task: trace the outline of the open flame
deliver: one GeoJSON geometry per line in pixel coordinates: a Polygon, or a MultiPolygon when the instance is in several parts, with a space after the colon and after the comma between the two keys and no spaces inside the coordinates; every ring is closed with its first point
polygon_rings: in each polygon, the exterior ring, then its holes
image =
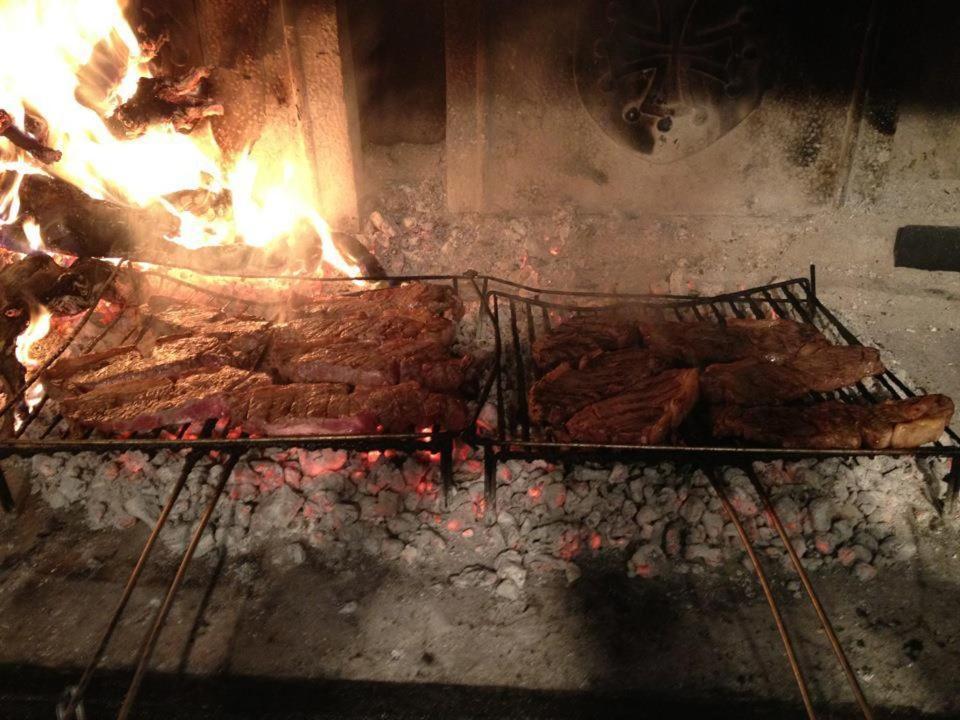
{"type": "MultiPolygon", "coordinates": [[[[48,336],[51,328],[51,313],[45,306],[39,306],[36,310],[32,311],[29,326],[17,337],[15,349],[15,357],[26,370],[28,375],[41,364],[42,359],[37,356],[36,351],[38,343],[48,336]]],[[[42,382],[36,382],[26,392],[24,400],[28,410],[32,411],[42,398],[44,394],[44,388],[42,382]]]]}
{"type": "MultiPolygon", "coordinates": [[[[45,3],[34,0],[5,0],[0,7],[0,108],[7,110],[21,129],[29,116],[47,125],[45,144],[62,151],[62,160],[46,167],[5,139],[0,139],[0,170],[15,173],[14,181],[5,180],[0,198],[0,226],[18,220],[20,180],[25,173],[47,172],[69,182],[91,196],[141,207],[160,205],[180,220],[179,230],[167,239],[191,248],[235,243],[263,247],[308,232],[323,250],[323,262],[354,278],[363,272],[340,254],[324,221],[317,214],[311,170],[292,140],[286,152],[255,160],[248,147],[233,163],[223,156],[207,121],[190,134],[179,133],[167,124],[152,126],[136,138],[117,138],[105,122],[121,103],[133,96],[140,78],[151,77],[151,55],[141,48],[123,13],[122,0],[66,0],[45,3]],[[178,206],[173,196],[184,191],[201,191],[220,198],[229,190],[233,212],[213,213],[178,206]]],[[[40,233],[25,228],[33,249],[40,233]]]]}

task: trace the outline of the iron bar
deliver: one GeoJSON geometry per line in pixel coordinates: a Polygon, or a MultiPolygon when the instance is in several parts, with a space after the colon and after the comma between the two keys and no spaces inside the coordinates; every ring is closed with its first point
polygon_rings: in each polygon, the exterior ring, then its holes
{"type": "Polygon", "coordinates": [[[217,504],[240,456],[232,453],[223,467],[223,471],[214,492],[199,521],[175,575],[157,612],[150,630],[141,646],[134,675],[118,714],[118,720],[125,720],[129,717],[149,662],[174,600],[185,576],[187,568],[201,540],[203,533],[212,517],[217,504]]]}
{"type": "Polygon", "coordinates": [[[78,707],[82,701],[91,680],[103,657],[131,597],[154,546],[191,472],[203,454],[194,450],[185,458],[184,465],[172,490],[147,540],[122,592],[120,599],[93,655],[77,685],[71,689],[69,699],[62,709],[58,708],[58,717],[62,720],[70,720],[74,718],[78,707]]]}
{"type": "Polygon", "coordinates": [[[790,637],[773,593],[759,559],[750,542],[747,534],[722,486],[722,480],[718,477],[715,466],[706,466],[705,471],[711,485],[718,496],[724,508],[734,525],[746,552],[755,570],[757,578],[771,611],[775,623],[782,640],[789,664],[798,686],[805,709],[810,720],[817,720],[804,676],[797,659],[790,637]]]}
{"type": "Polygon", "coordinates": [[[838,637],[802,563],[771,500],[769,493],[757,475],[751,464],[743,468],[761,499],[768,517],[777,532],[795,570],[826,634],[836,657],[844,672],[848,683],[865,720],[873,720],[873,713],[865,697],[856,675],[843,649],[838,637]]]}

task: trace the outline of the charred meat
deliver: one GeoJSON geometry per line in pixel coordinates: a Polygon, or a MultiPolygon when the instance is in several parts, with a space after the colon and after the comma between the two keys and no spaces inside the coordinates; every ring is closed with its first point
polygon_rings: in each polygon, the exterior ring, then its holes
{"type": "Polygon", "coordinates": [[[758,359],[747,359],[730,363],[711,365],[704,372],[701,379],[703,396],[709,402],[719,404],[763,405],[780,403],[799,399],[811,392],[828,392],[852,385],[867,377],[885,372],[877,349],[860,346],[843,346],[823,345],[782,362],[770,362],[758,359]]]}
{"type": "Polygon", "coordinates": [[[672,435],[696,403],[698,396],[698,371],[694,369],[668,370],[640,382],[631,390],[587,406],[572,416],[565,426],[570,439],[583,442],[645,445],[662,443],[672,435]]]}
{"type": "Polygon", "coordinates": [[[712,409],[712,425],[714,435],[721,438],[734,438],[775,447],[795,448],[806,447],[825,449],[869,449],[913,448],[939,439],[953,415],[954,403],[944,395],[927,395],[909,399],[888,401],[874,406],[860,406],[831,401],[800,407],[772,406],[757,407],[725,406],[712,409]]]}
{"type": "Polygon", "coordinates": [[[630,348],[584,358],[577,367],[565,362],[549,372],[533,385],[529,392],[528,405],[532,421],[561,428],[571,416],[587,405],[630,390],[640,382],[666,369],[667,365],[646,349],[630,348]]]}

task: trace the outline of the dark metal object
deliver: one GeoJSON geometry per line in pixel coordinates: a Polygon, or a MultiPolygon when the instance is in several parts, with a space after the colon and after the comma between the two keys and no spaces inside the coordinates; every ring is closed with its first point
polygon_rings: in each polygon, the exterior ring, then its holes
{"type": "MultiPolygon", "coordinates": [[[[678,446],[647,446],[553,441],[531,423],[526,406],[525,390],[538,377],[528,351],[539,334],[564,317],[613,305],[639,306],[665,318],[719,323],[726,317],[784,317],[815,324],[829,335],[854,346],[862,343],[819,300],[814,291],[814,274],[811,268],[811,279],[799,278],[714,297],[668,296],[579,292],[542,290],[499,280],[490,292],[490,309],[500,337],[499,372],[496,376],[497,429],[480,439],[493,457],[487,463],[488,508],[495,505],[496,463],[510,459],[543,459],[571,463],[594,460],[631,459],[650,462],[675,461],[740,464],[752,461],[870,456],[960,457],[960,438],[954,430],[947,429],[948,442],[912,449],[871,450],[867,449],[840,451],[809,448],[790,449],[709,443],[678,446]]],[[[915,397],[916,392],[889,370],[882,375],[834,393],[812,393],[810,400],[835,399],[842,401],[871,404],[886,398],[915,397]]]]}
{"type": "Polygon", "coordinates": [[[581,99],[595,121],[610,137],[658,162],[670,162],[697,152],[732,130],[758,106],[764,90],[762,75],[763,55],[757,8],[748,0],[643,0],[639,2],[590,0],[581,16],[577,51],[576,78],[581,99]]]}
{"type": "Polygon", "coordinates": [[[904,267],[935,271],[947,271],[960,272],[960,228],[945,226],[928,226],[912,225],[898,228],[894,246],[895,267],[904,267]]]}
{"type": "Polygon", "coordinates": [[[808,718],[815,720],[816,716],[807,684],[795,653],[792,642],[768,580],[756,552],[750,542],[747,533],[725,491],[722,480],[713,466],[707,466],[706,473],[712,487],[718,496],[727,515],[733,523],[743,546],[755,570],[757,578],[769,607],[779,634],[783,643],[785,652],[793,674],[796,680],[808,718]]]}

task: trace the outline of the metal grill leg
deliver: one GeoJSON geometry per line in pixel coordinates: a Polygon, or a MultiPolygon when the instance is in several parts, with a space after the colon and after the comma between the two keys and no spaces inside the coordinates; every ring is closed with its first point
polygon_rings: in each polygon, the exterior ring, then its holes
{"type": "Polygon", "coordinates": [[[9,513],[13,512],[15,505],[14,500],[2,468],[0,468],[0,508],[5,512],[9,513]]]}
{"type": "Polygon", "coordinates": [[[155,616],[154,621],[140,648],[136,670],[118,715],[118,720],[125,720],[129,717],[157,642],[178,591],[183,581],[189,564],[200,542],[203,533],[211,519],[216,506],[239,458],[239,455],[231,455],[224,466],[224,470],[215,491],[197,525],[190,542],[185,551],[177,571],[169,586],[163,601],[155,616]]]}
{"type": "Polygon", "coordinates": [[[806,712],[810,720],[817,720],[805,679],[796,657],[792,642],[778,606],[758,557],[750,542],[746,532],[727,496],[716,468],[712,466],[705,468],[705,473],[734,525],[757,574],[758,581],[764,594],[784,646],[788,661],[797,683],[806,712]]]}
{"type": "Polygon", "coordinates": [[[152,551],[156,541],[185,485],[187,478],[201,456],[201,452],[193,451],[187,456],[180,474],[157,521],[154,526],[128,579],[120,599],[96,650],[82,677],[76,686],[69,690],[68,699],[58,707],[58,717],[62,720],[69,720],[80,715],[83,698],[91,680],[109,644],[152,551]]]}
{"type": "Polygon", "coordinates": [[[496,477],[498,465],[496,451],[491,447],[487,445],[484,449],[484,474],[486,509],[488,512],[495,511],[497,480],[496,477]]]}
{"type": "Polygon", "coordinates": [[[440,449],[440,472],[444,498],[444,504],[446,508],[449,499],[449,495],[453,487],[453,460],[454,440],[451,438],[444,441],[440,449]]]}
{"type": "Polygon", "coordinates": [[[779,517],[774,508],[769,493],[760,481],[752,467],[747,467],[745,471],[763,503],[768,517],[779,535],[794,568],[797,573],[815,611],[822,627],[829,640],[834,653],[843,670],[863,717],[867,720],[873,720],[873,714],[855,674],[825,611],[779,517]]]}

